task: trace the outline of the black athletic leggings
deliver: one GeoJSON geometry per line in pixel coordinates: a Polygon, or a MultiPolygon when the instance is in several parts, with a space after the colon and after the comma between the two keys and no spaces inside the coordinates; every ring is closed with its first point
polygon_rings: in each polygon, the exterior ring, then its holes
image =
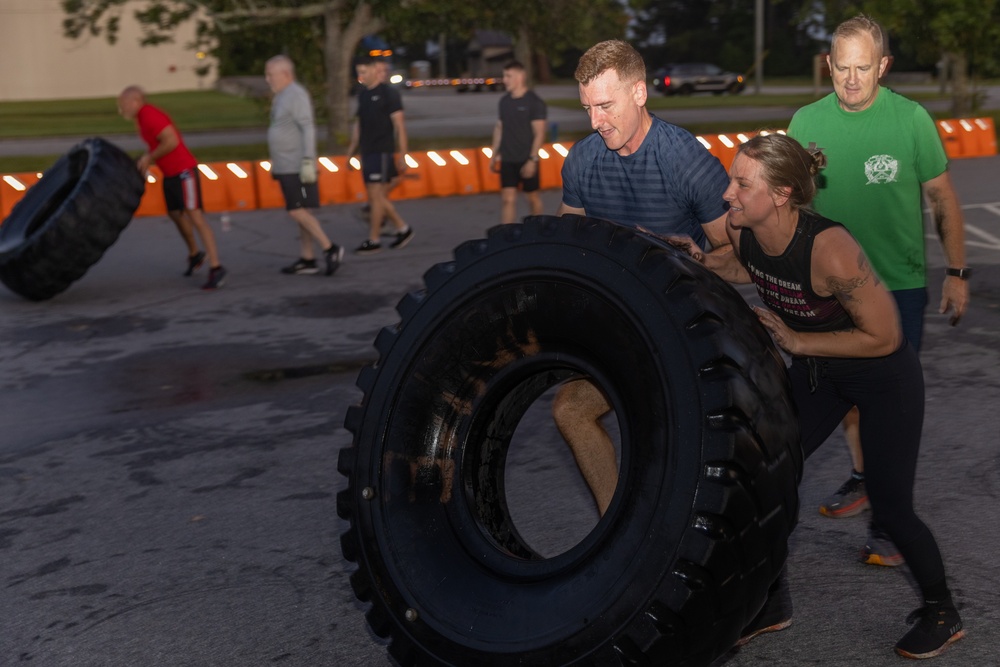
{"type": "Polygon", "coordinates": [[[933,535],[915,513],[913,505],[913,490],[924,412],[924,385],[921,365],[915,352],[908,342],[897,351],[884,358],[844,358],[794,357],[790,370],[794,399],[798,409],[803,452],[805,457],[810,456],[837,427],[850,408],[857,404],[860,414],[860,436],[865,464],[865,482],[875,519],[893,540],[923,591],[944,583],[945,574],[941,555],[933,535]]]}

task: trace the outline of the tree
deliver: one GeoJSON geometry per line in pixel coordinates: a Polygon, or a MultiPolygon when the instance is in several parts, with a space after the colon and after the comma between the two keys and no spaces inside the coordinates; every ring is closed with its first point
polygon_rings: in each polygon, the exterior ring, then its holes
{"type": "Polygon", "coordinates": [[[440,33],[455,34],[468,41],[475,29],[484,28],[503,31],[511,36],[514,42],[515,57],[541,80],[547,80],[549,63],[558,63],[567,50],[589,46],[604,39],[624,38],[628,21],[627,8],[630,0],[548,0],[542,3],[535,0],[506,0],[502,2],[487,0],[427,0],[411,3],[389,29],[404,40],[435,37],[440,33]]]}
{"type": "Polygon", "coordinates": [[[317,18],[323,22],[323,57],[325,68],[325,102],[330,141],[347,137],[349,117],[348,94],[351,84],[350,67],[357,48],[364,36],[377,32],[385,27],[382,11],[401,4],[390,0],[274,0],[264,2],[244,2],[240,0],[151,0],[141,3],[130,0],[63,0],[62,4],[67,17],[64,21],[64,31],[67,36],[77,38],[86,33],[94,36],[103,35],[113,44],[116,40],[122,14],[127,9],[132,10],[143,31],[142,44],[155,44],[171,40],[178,25],[189,20],[197,21],[197,47],[206,48],[217,33],[238,31],[250,26],[275,25],[291,20],[317,18]]]}
{"type": "Polygon", "coordinates": [[[830,30],[840,21],[860,12],[867,13],[882,24],[889,34],[891,48],[913,54],[919,62],[929,65],[942,61],[950,65],[946,68],[951,71],[952,117],[963,117],[978,108],[978,96],[969,88],[969,72],[973,73],[973,84],[979,71],[994,71],[997,66],[996,44],[1000,41],[1000,0],[861,0],[857,2],[845,2],[841,0],[823,0],[830,30]]]}
{"type": "Polygon", "coordinates": [[[996,66],[996,45],[1000,38],[1000,3],[996,0],[878,0],[870,0],[865,4],[874,17],[919,57],[932,64],[942,58],[951,74],[952,117],[964,117],[978,108],[979,100],[974,91],[974,85],[978,68],[996,66]],[[973,81],[973,89],[969,85],[970,69],[973,81]]]}
{"type": "MultiPolygon", "coordinates": [[[[725,69],[748,73],[753,68],[755,47],[753,26],[755,20],[754,3],[746,0],[707,0],[695,3],[684,0],[646,0],[637,4],[636,20],[630,27],[647,61],[657,65],[688,61],[702,61],[715,63],[725,69]]],[[[811,61],[811,41],[800,18],[801,7],[805,4],[813,4],[808,0],[765,0],[765,48],[767,55],[767,71],[776,74],[793,74],[808,71],[811,61]]]]}
{"type": "Polygon", "coordinates": [[[155,44],[172,39],[177,26],[186,21],[197,22],[198,48],[206,49],[220,33],[243,31],[252,26],[279,25],[289,21],[312,19],[322,21],[322,49],[325,72],[324,94],[330,141],[339,139],[342,144],[348,133],[351,62],[363,37],[384,30],[413,40],[437,38],[440,33],[464,33],[469,37],[475,28],[503,29],[516,38],[516,54],[529,66],[534,62],[548,63],[570,45],[624,35],[627,19],[623,0],[550,0],[544,4],[533,0],[403,0],[61,0],[65,12],[64,31],[67,36],[104,35],[112,44],[116,39],[123,11],[131,10],[143,29],[142,44],[155,44]]]}

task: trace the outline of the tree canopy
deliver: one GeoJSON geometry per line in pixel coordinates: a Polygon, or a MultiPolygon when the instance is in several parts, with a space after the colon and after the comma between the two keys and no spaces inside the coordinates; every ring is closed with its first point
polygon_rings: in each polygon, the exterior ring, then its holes
{"type": "Polygon", "coordinates": [[[173,39],[177,26],[186,21],[197,21],[197,48],[207,49],[216,44],[219,36],[257,30],[255,40],[275,37],[275,47],[294,52],[291,41],[297,31],[308,48],[303,48],[301,58],[307,65],[313,48],[322,53],[323,91],[331,137],[344,141],[348,126],[348,93],[353,82],[351,63],[364,36],[382,32],[401,40],[437,39],[441,33],[469,37],[477,27],[506,31],[514,38],[517,55],[530,67],[535,62],[547,68],[549,61],[557,60],[570,44],[622,36],[628,19],[621,0],[551,0],[543,4],[532,0],[507,0],[501,3],[486,0],[63,0],[64,33],[73,38],[83,35],[103,36],[113,43],[117,38],[123,13],[130,10],[143,28],[142,44],[154,44],[173,39]],[[266,34],[259,32],[260,26],[271,26],[275,29],[266,34]]]}
{"type": "Polygon", "coordinates": [[[995,74],[1000,66],[996,45],[1000,39],[1000,0],[820,0],[830,31],[839,22],[859,13],[868,14],[882,25],[889,34],[891,52],[912,58],[915,63],[932,68],[938,63],[946,64],[952,81],[952,115],[959,117],[964,116],[977,107],[977,95],[967,87],[969,74],[974,78],[995,74]]]}

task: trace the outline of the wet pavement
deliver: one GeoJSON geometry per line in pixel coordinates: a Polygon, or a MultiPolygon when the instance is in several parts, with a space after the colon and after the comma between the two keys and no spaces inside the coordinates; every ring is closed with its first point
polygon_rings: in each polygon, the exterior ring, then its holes
{"type": "MultiPolygon", "coordinates": [[[[389,665],[384,646],[364,625],[364,606],[353,599],[338,539],[345,525],[335,515],[335,495],[346,483],[336,471],[336,451],[351,441],[342,425],[346,406],[361,398],[353,384],[358,368],[376,358],[372,342],[380,329],[399,321],[394,306],[407,291],[421,288],[423,274],[465,240],[479,237],[499,219],[498,194],[400,202],[398,207],[418,232],[409,247],[366,257],[349,255],[335,277],[280,275],[278,269],[296,258],[297,234],[282,210],[233,213],[230,231],[221,231],[218,215],[210,215],[230,277],[216,293],[197,289],[206,273],[184,279],[184,246],[167,218],[140,218],[84,277],[50,302],[33,303],[0,289],[0,558],[0,664],[85,665],[389,665]]],[[[938,537],[969,635],[933,664],[943,667],[996,664],[1000,637],[998,535],[994,513],[1000,493],[1000,231],[1000,202],[995,187],[1000,157],[955,162],[952,168],[970,226],[973,308],[960,327],[950,328],[945,317],[929,314],[923,359],[927,381],[927,418],[916,492],[919,511],[938,537]]],[[[794,626],[723,659],[725,665],[898,665],[889,647],[907,630],[903,619],[917,604],[905,571],[862,566],[853,557],[866,532],[864,518],[830,521],[814,511],[819,501],[841,483],[848,468],[846,451],[836,436],[807,464],[802,488],[802,521],[792,539],[789,572],[796,609],[794,626]]],[[[355,206],[331,206],[318,213],[331,238],[351,248],[365,237],[355,206]]],[[[587,502],[580,489],[561,479],[547,487],[569,508],[587,502]]],[[[941,273],[940,251],[930,242],[933,276],[941,273]]],[[[545,192],[546,211],[556,211],[558,191],[545,192]]],[[[933,305],[940,282],[931,281],[933,305]]]]}

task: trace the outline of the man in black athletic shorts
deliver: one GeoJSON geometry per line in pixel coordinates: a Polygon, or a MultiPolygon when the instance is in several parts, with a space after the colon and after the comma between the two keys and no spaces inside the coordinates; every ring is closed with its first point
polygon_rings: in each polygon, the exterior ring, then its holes
{"type": "Polygon", "coordinates": [[[274,94],[271,110],[271,123],[268,130],[268,143],[272,166],[271,173],[280,184],[289,216],[297,223],[300,235],[300,257],[296,262],[281,269],[284,274],[315,274],[319,272],[314,253],[313,241],[323,250],[326,276],[332,275],[339,267],[343,256],[343,248],[331,242],[310,209],[319,207],[316,164],[316,144],[314,118],[311,100],[307,91],[295,78],[294,64],[287,56],[279,55],[269,59],[265,65],[265,78],[274,94]]]}
{"type": "Polygon", "coordinates": [[[380,239],[383,222],[387,217],[397,230],[389,248],[402,248],[410,242],[414,233],[398,213],[387,195],[407,167],[405,157],[408,147],[402,102],[398,91],[387,84],[385,63],[370,56],[363,56],[357,60],[357,70],[364,89],[359,93],[357,115],[347,153],[348,161],[360,150],[361,168],[367,191],[370,210],[369,236],[354,252],[358,254],[372,254],[382,250],[380,239]],[[395,153],[397,137],[400,151],[395,153]]]}
{"type": "Polygon", "coordinates": [[[499,101],[499,118],[494,129],[490,167],[492,171],[500,173],[502,206],[501,221],[506,224],[515,222],[517,191],[519,184],[528,201],[531,215],[539,215],[544,211],[539,193],[539,150],[545,138],[545,125],[547,113],[545,102],[527,86],[527,74],[523,65],[517,61],[512,61],[504,66],[503,79],[507,92],[499,101]]]}

